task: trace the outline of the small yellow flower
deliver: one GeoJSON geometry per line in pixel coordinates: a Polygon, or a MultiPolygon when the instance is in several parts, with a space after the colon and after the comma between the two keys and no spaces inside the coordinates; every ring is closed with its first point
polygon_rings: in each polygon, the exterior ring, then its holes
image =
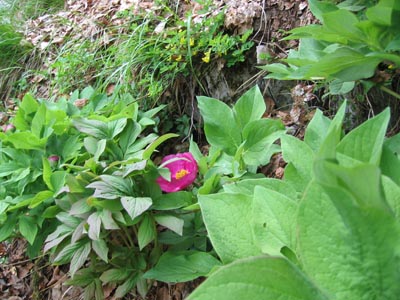
{"type": "Polygon", "coordinates": [[[194,42],[195,43],[193,38],[190,38],[189,46],[190,44],[190,46],[194,46],[194,42]]]}
{"type": "Polygon", "coordinates": [[[182,37],[180,39],[180,44],[183,45],[185,44],[185,39],[186,38],[182,37]]]}
{"type": "Polygon", "coordinates": [[[210,62],[210,59],[211,49],[209,50],[208,51],[204,53],[204,57],[202,59],[203,62],[208,63],[210,62]]]}

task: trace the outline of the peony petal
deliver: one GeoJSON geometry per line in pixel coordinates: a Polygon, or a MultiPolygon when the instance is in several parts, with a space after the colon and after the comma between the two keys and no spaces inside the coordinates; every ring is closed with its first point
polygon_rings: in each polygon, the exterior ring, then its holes
{"type": "Polygon", "coordinates": [[[167,192],[175,192],[183,189],[193,183],[197,176],[198,168],[197,163],[193,156],[190,152],[181,153],[172,155],[168,155],[164,157],[161,163],[164,168],[168,168],[171,173],[171,181],[167,181],[164,177],[158,177],[156,181],[159,185],[162,191],[167,192]]]}

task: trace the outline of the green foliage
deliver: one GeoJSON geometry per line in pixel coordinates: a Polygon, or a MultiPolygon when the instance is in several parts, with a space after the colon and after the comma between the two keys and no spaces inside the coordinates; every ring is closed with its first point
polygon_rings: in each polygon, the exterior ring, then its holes
{"type": "Polygon", "coordinates": [[[341,129],[346,105],[342,105],[336,117],[331,122],[318,111],[306,130],[305,140],[301,141],[289,136],[282,137],[282,152],[287,164],[283,181],[265,178],[241,180],[236,184],[225,184],[221,192],[209,195],[199,195],[199,203],[204,215],[205,224],[215,251],[226,265],[213,273],[188,299],[241,299],[249,297],[253,299],[351,299],[397,299],[400,290],[397,283],[400,278],[399,265],[399,243],[398,194],[399,190],[397,168],[400,162],[398,156],[399,150],[398,135],[389,139],[384,138],[390,115],[388,109],[344,135],[341,129]],[[389,160],[393,168],[388,167],[389,160]]]}
{"type": "Polygon", "coordinates": [[[185,275],[188,280],[207,274],[218,261],[207,253],[203,223],[199,221],[199,212],[182,209],[195,203],[191,192],[163,194],[155,180],[160,174],[150,158],[160,144],[178,135],[168,134],[158,137],[152,130],[155,124],[154,115],[164,107],[158,107],[145,112],[139,111],[138,104],[131,96],[117,97],[96,94],[91,87],[76,93],[69,99],[60,99],[55,103],[37,100],[28,94],[24,97],[12,122],[16,129],[0,133],[1,146],[0,151],[0,241],[22,235],[29,243],[29,255],[36,256],[42,249],[49,254],[54,264],[69,264],[71,279],[69,283],[83,286],[88,296],[100,297],[103,284],[117,284],[116,294],[122,297],[136,286],[141,295],[146,295],[148,287],[143,275],[147,271],[147,278],[174,281],[173,277],[167,275],[168,265],[164,266],[162,260],[157,264],[159,257],[163,254],[172,256],[180,264],[189,262],[190,272],[185,275]],[[83,108],[77,109],[75,99],[83,96],[90,100],[83,108]],[[165,251],[170,244],[171,254],[165,251]],[[85,275],[85,281],[77,280],[85,275]]]}
{"type": "Polygon", "coordinates": [[[191,142],[191,151],[195,156],[199,163],[200,167],[200,173],[204,176],[205,182],[199,193],[204,194],[208,194],[212,191],[217,191],[220,187],[219,182],[223,182],[236,181],[244,177],[257,177],[256,173],[257,167],[268,164],[272,155],[279,151],[279,146],[273,142],[280,138],[284,133],[284,126],[280,120],[275,120],[262,118],[266,108],[263,97],[258,87],[255,86],[240,97],[232,108],[221,101],[211,98],[202,96],[198,98],[200,112],[204,120],[204,129],[207,141],[210,145],[210,149],[207,156],[203,157],[195,143],[191,142]]]}
{"type": "Polygon", "coordinates": [[[278,63],[267,65],[262,68],[272,72],[266,77],[287,80],[295,79],[316,80],[322,80],[329,85],[329,93],[334,94],[342,94],[351,91],[357,82],[363,83],[367,89],[376,84],[386,84],[381,79],[373,77],[379,67],[391,80],[400,64],[400,54],[398,28],[399,24],[400,8],[396,1],[386,0],[379,1],[376,5],[362,6],[351,3],[342,3],[338,5],[324,1],[310,0],[310,7],[313,13],[320,21],[322,25],[310,25],[293,29],[286,39],[300,39],[299,50],[290,50],[288,57],[283,61],[287,64],[278,63]],[[357,13],[350,11],[357,9],[357,13]]]}

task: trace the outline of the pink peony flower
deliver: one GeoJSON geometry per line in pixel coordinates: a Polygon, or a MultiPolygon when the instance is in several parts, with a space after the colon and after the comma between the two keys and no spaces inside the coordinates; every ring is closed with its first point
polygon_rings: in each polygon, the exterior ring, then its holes
{"type": "Polygon", "coordinates": [[[160,165],[169,169],[171,174],[171,180],[169,181],[162,177],[163,176],[158,177],[156,181],[159,185],[162,191],[167,192],[176,192],[185,188],[194,182],[195,178],[196,179],[198,168],[197,164],[194,158],[190,152],[183,153],[165,156],[160,165]]]}

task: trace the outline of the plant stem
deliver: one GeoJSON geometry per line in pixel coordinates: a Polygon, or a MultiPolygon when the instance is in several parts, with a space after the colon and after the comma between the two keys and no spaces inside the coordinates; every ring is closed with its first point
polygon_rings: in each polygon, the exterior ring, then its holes
{"type": "Polygon", "coordinates": [[[385,92],[396,98],[400,100],[400,94],[399,94],[392,90],[384,86],[380,86],[380,89],[385,92]]]}

